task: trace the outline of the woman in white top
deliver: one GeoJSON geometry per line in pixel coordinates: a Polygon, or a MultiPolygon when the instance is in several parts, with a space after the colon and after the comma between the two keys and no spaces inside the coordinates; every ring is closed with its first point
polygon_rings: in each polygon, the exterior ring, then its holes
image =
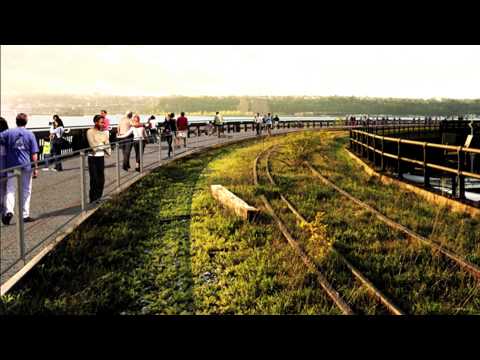
{"type": "Polygon", "coordinates": [[[62,146],[62,139],[65,132],[63,122],[58,115],[53,115],[53,122],[50,128],[50,137],[52,146],[51,149],[51,155],[53,158],[53,162],[55,165],[55,167],[51,169],[54,171],[63,171],[62,163],[60,158],[61,154],[62,146]]]}
{"type": "Polygon", "coordinates": [[[141,150],[143,155],[145,147],[145,143],[146,135],[145,128],[143,124],[141,124],[140,117],[137,113],[132,119],[132,126],[125,134],[121,135],[117,135],[117,138],[125,138],[132,134],[133,134],[134,145],[136,160],[136,171],[140,171],[140,152],[141,150]]]}

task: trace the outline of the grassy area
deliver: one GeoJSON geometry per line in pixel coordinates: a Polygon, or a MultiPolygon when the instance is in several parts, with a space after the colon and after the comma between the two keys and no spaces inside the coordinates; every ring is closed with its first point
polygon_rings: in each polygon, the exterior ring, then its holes
{"type": "MultiPolygon", "coordinates": [[[[317,180],[313,180],[309,172],[291,163],[292,149],[287,149],[272,162],[272,168],[280,188],[310,222],[321,213],[323,222],[326,226],[328,241],[338,249],[399,306],[407,313],[418,314],[467,314],[480,312],[479,290],[476,281],[440,256],[432,255],[430,249],[413,242],[406,241],[401,234],[389,228],[374,217],[317,180]]],[[[395,186],[385,186],[367,175],[345,153],[343,149],[346,138],[332,133],[328,135],[316,135],[317,141],[316,151],[310,153],[314,166],[340,186],[401,223],[415,230],[422,229],[426,237],[434,230],[446,235],[442,240],[452,247],[459,244],[458,239],[470,239],[472,234],[460,231],[457,222],[476,224],[476,220],[462,217],[447,211],[439,212],[437,208],[413,194],[403,192],[395,186]]],[[[361,297],[362,291],[343,279],[343,272],[338,268],[337,261],[330,256],[317,257],[318,264],[337,287],[340,293],[363,313],[377,313],[379,309],[368,303],[361,297]]],[[[286,222],[293,226],[294,219],[285,217],[286,222]]],[[[310,249],[311,256],[315,256],[316,249],[310,249]]],[[[468,256],[475,259],[476,252],[468,256]]],[[[464,254],[467,255],[468,248],[464,247],[464,254]]]]}
{"type": "Polygon", "coordinates": [[[236,314],[336,314],[337,310],[316,285],[314,276],[306,271],[303,265],[293,254],[268,217],[262,217],[254,223],[244,222],[222,210],[210,195],[209,184],[221,183],[250,203],[256,204],[256,191],[252,184],[251,168],[253,159],[260,150],[272,143],[286,141],[280,137],[257,143],[253,142],[212,151],[197,157],[165,166],[137,183],[125,194],[105,205],[52,252],[9,293],[0,300],[0,314],[236,314]]]}
{"type": "Polygon", "coordinates": [[[317,169],[340,186],[410,228],[442,242],[478,264],[480,252],[474,236],[480,231],[478,220],[439,209],[413,194],[403,192],[393,185],[387,186],[368,176],[343,150],[346,140],[344,133],[319,133],[311,132],[248,142],[210,151],[201,155],[164,166],[131,187],[129,191],[106,204],[53,251],[8,294],[0,299],[0,314],[328,314],[339,314],[338,310],[318,286],[315,275],[309,272],[287,243],[272,221],[264,212],[253,222],[244,222],[220,207],[210,194],[209,185],[222,184],[248,202],[263,209],[258,195],[265,194],[305,250],[347,302],[360,314],[386,314],[385,309],[369,297],[365,288],[359,285],[329,247],[333,245],[367,276],[405,312],[415,314],[479,314],[480,304],[477,282],[440,256],[432,255],[430,249],[410,241],[316,180],[301,165],[302,159],[309,158],[317,169]],[[272,157],[272,171],[279,186],[266,185],[264,159],[258,164],[262,185],[255,187],[252,180],[253,159],[264,149],[276,144],[281,145],[272,157]],[[280,189],[311,223],[301,225],[277,198],[280,189]]]}

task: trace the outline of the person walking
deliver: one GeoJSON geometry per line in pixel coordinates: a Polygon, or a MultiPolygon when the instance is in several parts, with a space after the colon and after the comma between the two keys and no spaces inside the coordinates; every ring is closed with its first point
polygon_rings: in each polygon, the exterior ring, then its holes
{"type": "Polygon", "coordinates": [[[265,119],[266,128],[268,133],[268,136],[271,136],[272,120],[271,114],[269,112],[265,119]]]}
{"type": "Polygon", "coordinates": [[[179,139],[183,138],[184,145],[185,149],[187,145],[188,129],[188,120],[184,112],[181,112],[181,116],[177,119],[177,127],[178,137],[179,139]]]}
{"type": "Polygon", "coordinates": [[[272,121],[273,123],[273,125],[277,125],[277,129],[279,125],[279,120],[280,122],[278,115],[275,115],[272,121]]]}
{"type": "Polygon", "coordinates": [[[51,153],[53,160],[53,164],[55,164],[54,168],[51,169],[54,171],[63,171],[63,168],[61,158],[60,158],[63,145],[65,140],[63,137],[65,132],[63,122],[58,115],[53,115],[53,122],[50,129],[51,147],[51,153]]]}
{"type": "MultiPolygon", "coordinates": [[[[6,148],[0,137],[0,215],[4,215],[4,204],[6,191],[7,181],[7,174],[4,170],[6,169],[6,148]]],[[[0,116],[0,134],[7,130],[8,130],[8,125],[7,120],[0,116]]]]}
{"type": "Polygon", "coordinates": [[[261,135],[261,126],[263,121],[261,115],[260,117],[260,113],[257,113],[255,117],[254,116],[254,120],[256,128],[256,134],[257,136],[261,135]]]}
{"type": "Polygon", "coordinates": [[[215,127],[216,131],[220,132],[220,127],[223,131],[223,118],[219,112],[217,111],[215,116],[214,117],[213,123],[215,127]]]}
{"type": "Polygon", "coordinates": [[[156,119],[154,115],[151,115],[148,120],[148,127],[152,143],[157,143],[158,141],[158,131],[156,125],[156,119]]]}
{"type": "MultiPolygon", "coordinates": [[[[38,158],[39,148],[34,133],[26,129],[28,119],[28,115],[24,113],[19,113],[16,118],[16,128],[7,130],[0,133],[0,143],[2,143],[6,151],[6,168],[21,166],[22,189],[20,191],[20,196],[23,206],[23,221],[28,223],[36,220],[30,216],[30,204],[32,185],[32,177],[38,177],[38,158]],[[33,171],[31,162],[35,162],[33,171]]],[[[14,214],[16,186],[16,178],[13,174],[13,171],[9,171],[4,206],[4,213],[2,216],[2,224],[9,225],[14,214]]]]}
{"type": "Polygon", "coordinates": [[[111,151],[109,143],[109,139],[104,128],[104,117],[98,114],[94,116],[93,120],[94,124],[94,127],[89,129],[86,134],[88,143],[91,150],[88,155],[88,165],[90,181],[89,199],[91,203],[99,200],[103,194],[105,179],[104,171],[105,163],[104,159],[105,155],[109,156],[111,155],[111,151]]]}
{"type": "Polygon", "coordinates": [[[163,133],[168,145],[168,158],[170,158],[173,150],[172,145],[173,137],[175,134],[176,130],[176,126],[173,112],[169,117],[165,119],[165,121],[163,125],[163,133]]]}
{"type": "MultiPolygon", "coordinates": [[[[123,153],[123,165],[122,167],[124,171],[128,171],[130,168],[130,156],[132,147],[133,137],[133,133],[127,137],[121,140],[124,140],[120,147],[123,153]]],[[[133,116],[133,112],[127,111],[125,115],[121,120],[119,124],[117,134],[117,138],[125,134],[130,130],[131,126],[131,120],[133,116]]]]}
{"type": "Polygon", "coordinates": [[[147,138],[146,134],[146,130],[143,124],[141,124],[140,118],[141,117],[137,114],[133,116],[132,122],[132,126],[129,131],[125,134],[121,136],[116,136],[121,139],[129,136],[133,133],[133,144],[135,152],[136,166],[135,170],[139,172],[140,170],[140,151],[143,156],[143,154],[145,149],[146,139],[147,138]]]}

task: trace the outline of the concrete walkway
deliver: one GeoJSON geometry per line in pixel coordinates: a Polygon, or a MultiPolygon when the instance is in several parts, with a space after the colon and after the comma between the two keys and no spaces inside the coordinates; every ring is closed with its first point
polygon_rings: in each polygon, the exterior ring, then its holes
{"type": "MultiPolygon", "coordinates": [[[[81,209],[80,170],[80,156],[63,161],[64,172],[40,171],[38,178],[33,179],[33,184],[30,213],[38,221],[24,224],[25,250],[26,254],[25,261],[20,258],[20,246],[16,234],[16,228],[14,218],[9,226],[0,225],[0,270],[2,274],[0,278],[0,286],[22,269],[25,265],[58,237],[66,228],[73,227],[79,218],[83,216],[81,209]]],[[[220,139],[217,135],[208,136],[192,137],[187,140],[187,148],[175,149],[175,158],[193,150],[211,146],[220,143],[255,137],[255,133],[250,129],[245,132],[225,134],[220,139]]],[[[167,144],[162,141],[161,152],[158,144],[148,144],[145,149],[144,158],[144,170],[152,169],[159,166],[167,160],[167,144]]],[[[116,158],[115,149],[110,157],[105,157],[105,181],[104,198],[117,192],[116,158]]],[[[130,161],[132,168],[127,173],[121,168],[121,184],[125,184],[140,176],[134,169],[135,165],[135,153],[133,147],[130,161]]],[[[271,132],[275,134],[298,131],[298,129],[276,129],[271,132]]],[[[89,185],[88,169],[85,168],[87,200],[89,185]]],[[[120,163],[124,160],[120,151],[120,163]]]]}

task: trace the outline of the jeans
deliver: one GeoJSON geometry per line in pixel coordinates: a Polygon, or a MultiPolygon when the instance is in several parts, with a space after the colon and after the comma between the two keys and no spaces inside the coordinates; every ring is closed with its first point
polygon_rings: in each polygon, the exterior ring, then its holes
{"type": "Polygon", "coordinates": [[[258,123],[256,125],[256,134],[259,135],[261,134],[261,125],[262,124],[258,123]]]}
{"type": "Polygon", "coordinates": [[[61,154],[61,144],[59,141],[55,140],[53,141],[52,142],[52,146],[51,155],[53,155],[53,161],[52,161],[55,165],[55,169],[60,171],[63,170],[61,159],[59,157],[61,154]]]}
{"type": "Polygon", "coordinates": [[[104,157],[102,156],[94,157],[96,156],[88,156],[88,164],[90,180],[90,189],[89,194],[90,202],[94,202],[96,200],[101,198],[103,193],[104,185],[105,181],[104,170],[104,157]]]}
{"type": "Polygon", "coordinates": [[[52,163],[52,158],[51,154],[44,154],[45,169],[46,168],[48,168],[50,163],[51,161],[52,163]]]}
{"type": "Polygon", "coordinates": [[[129,140],[127,141],[121,145],[123,154],[123,169],[126,170],[130,168],[130,156],[132,148],[132,143],[133,135],[130,136],[122,140],[129,140]]]}
{"type": "Polygon", "coordinates": [[[140,162],[140,145],[142,145],[142,156],[145,150],[145,141],[143,140],[135,140],[133,144],[135,152],[135,155],[137,166],[138,169],[140,162]]]}
{"type": "Polygon", "coordinates": [[[172,150],[173,151],[172,147],[172,143],[173,139],[172,135],[168,135],[170,136],[165,136],[168,146],[168,157],[172,156],[171,155],[172,150]]]}

